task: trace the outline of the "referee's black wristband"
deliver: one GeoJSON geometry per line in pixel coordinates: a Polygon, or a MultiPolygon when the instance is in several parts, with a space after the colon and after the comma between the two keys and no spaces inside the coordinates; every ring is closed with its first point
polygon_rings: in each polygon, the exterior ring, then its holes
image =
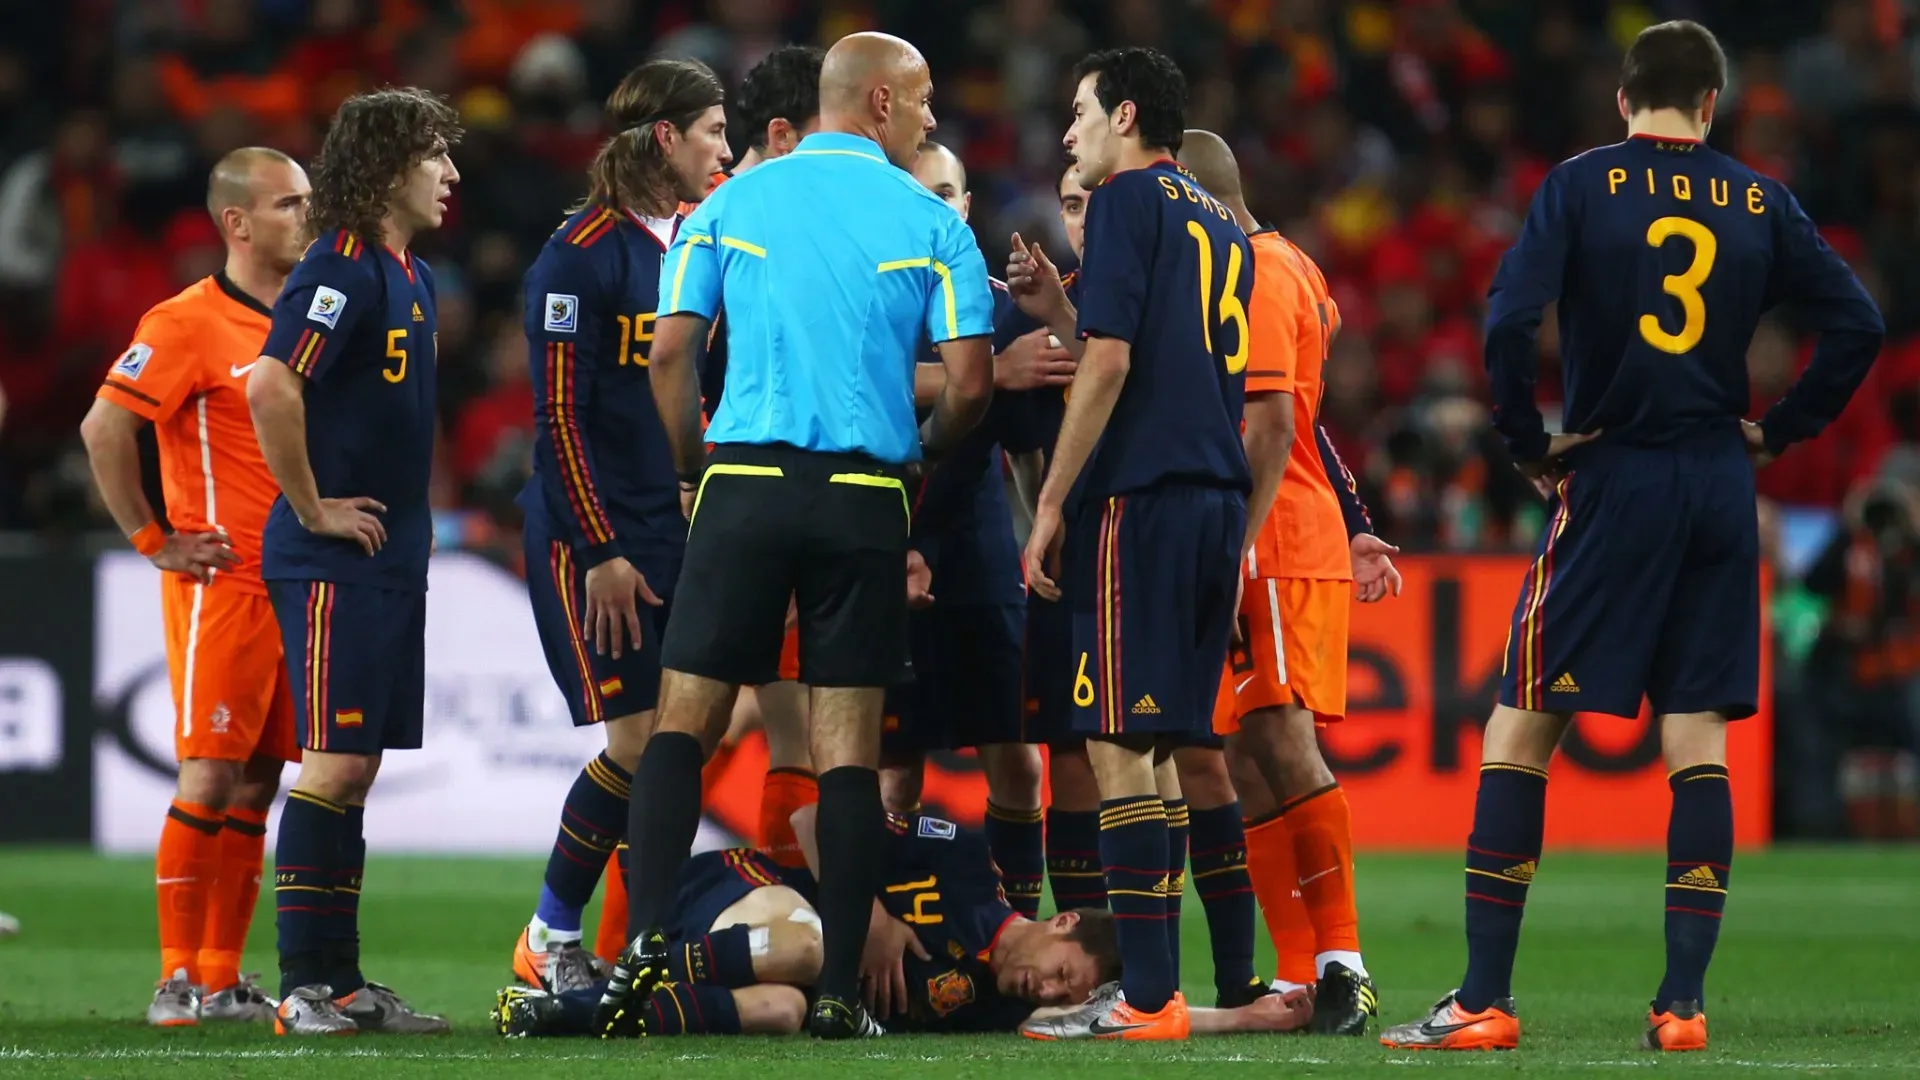
{"type": "Polygon", "coordinates": [[[694,472],[692,473],[680,473],[678,477],[679,482],[682,487],[690,488],[697,487],[703,476],[703,472],[694,472]]]}

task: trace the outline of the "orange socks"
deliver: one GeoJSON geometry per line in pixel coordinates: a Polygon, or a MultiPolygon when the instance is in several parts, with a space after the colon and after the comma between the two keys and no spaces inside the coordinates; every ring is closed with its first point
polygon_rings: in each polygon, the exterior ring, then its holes
{"type": "Polygon", "coordinates": [[[602,879],[600,915],[594,945],[594,954],[610,964],[616,961],[628,942],[625,932],[628,906],[628,893],[625,876],[621,871],[619,863],[623,853],[627,851],[627,843],[621,842],[610,856],[602,879]]]}
{"type": "Polygon", "coordinates": [[[805,868],[805,860],[791,824],[791,816],[802,808],[819,802],[818,780],[811,771],[795,768],[775,768],[768,771],[764,782],[759,821],[758,848],[784,868],[805,868]]]}
{"type": "Polygon", "coordinates": [[[163,980],[183,968],[190,982],[201,983],[199,959],[208,908],[218,868],[224,815],[203,805],[176,799],[171,805],[162,829],[156,860],[156,881],[163,980]]]}
{"type": "Polygon", "coordinates": [[[1317,952],[1322,955],[1334,952],[1358,955],[1360,950],[1354,890],[1350,808],[1343,790],[1335,783],[1299,798],[1281,808],[1293,844],[1294,859],[1302,896],[1315,933],[1317,952]]]}
{"type": "Polygon", "coordinates": [[[204,927],[198,959],[198,982],[211,993],[226,989],[238,983],[240,962],[255,911],[260,888],[267,815],[262,811],[230,808],[218,840],[218,869],[206,902],[204,927]]]}
{"type": "Polygon", "coordinates": [[[1315,982],[1315,931],[1297,883],[1293,841],[1286,818],[1277,815],[1246,826],[1248,867],[1257,900],[1278,958],[1277,976],[1280,981],[1305,986],[1315,982]]]}

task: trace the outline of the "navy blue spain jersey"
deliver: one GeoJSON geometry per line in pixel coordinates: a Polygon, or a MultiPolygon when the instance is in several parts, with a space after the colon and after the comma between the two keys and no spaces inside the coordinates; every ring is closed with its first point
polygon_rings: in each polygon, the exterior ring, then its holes
{"type": "Polygon", "coordinates": [[[1606,441],[1635,446],[1661,446],[1716,432],[1731,437],[1749,406],[1746,351],[1761,315],[1777,303],[1791,302],[1822,339],[1807,374],[1762,421],[1773,450],[1815,434],[1840,412],[1872,363],[1883,330],[1879,313],[1845,262],[1830,249],[1785,186],[1696,141],[1639,136],[1568,159],[1551,171],[1536,193],[1521,235],[1503,259],[1489,294],[1485,354],[1495,400],[1495,423],[1517,459],[1545,457],[1550,439],[1533,398],[1538,367],[1535,337],[1543,306],[1556,300],[1567,432],[1603,432],[1606,441]]]}
{"type": "Polygon", "coordinates": [[[1034,1011],[1034,1004],[1001,994],[988,960],[1002,930],[1015,918],[984,839],[952,822],[932,817],[889,815],[880,899],[887,912],[912,927],[931,959],[923,962],[908,951],[905,958],[909,1000],[908,1015],[889,1018],[887,1026],[903,1031],[947,1033],[1013,1031],[1034,1011]]]}
{"type": "Polygon", "coordinates": [[[271,329],[261,354],[280,361],[305,379],[306,449],[319,495],[323,498],[371,497],[384,505],[385,546],[369,558],[355,541],[314,535],[299,523],[283,495],[272,506],[263,539],[262,574],[268,580],[317,580],[420,591],[425,589],[433,526],[428,493],[436,429],[436,301],[432,274],[426,263],[406,252],[370,247],[350,233],[335,231],[319,236],[293,270],[274,306],[271,329]]]}
{"type": "Polygon", "coordinates": [[[623,555],[648,575],[653,588],[664,597],[673,585],[687,532],[669,445],[652,395],[648,368],[665,243],[641,220],[626,211],[597,207],[575,213],[552,235],[525,276],[525,326],[535,404],[534,469],[518,501],[528,515],[539,515],[551,535],[565,538],[587,567],[623,555]]]}
{"type": "MultiPolygon", "coordinates": [[[[912,544],[927,559],[941,603],[986,604],[1020,603],[1024,598],[1019,557],[1004,480],[1001,447],[1023,439],[1025,407],[1014,395],[996,395],[986,415],[928,475],[917,500],[912,521],[912,544]]],[[[990,278],[996,326],[1013,307],[1004,283],[990,278]]],[[[928,346],[920,361],[924,363],[940,364],[937,352],[928,346]]]]}
{"type": "Polygon", "coordinates": [[[1087,494],[1095,499],[1148,489],[1166,481],[1250,491],[1251,481],[1240,434],[1249,343],[1247,311],[1253,284],[1253,265],[1248,240],[1230,212],[1175,162],[1163,159],[1149,166],[1115,174],[1095,189],[1088,200],[1076,330],[1081,338],[1106,337],[1130,342],[1130,369],[1102,441],[1088,466],[1087,494]]]}

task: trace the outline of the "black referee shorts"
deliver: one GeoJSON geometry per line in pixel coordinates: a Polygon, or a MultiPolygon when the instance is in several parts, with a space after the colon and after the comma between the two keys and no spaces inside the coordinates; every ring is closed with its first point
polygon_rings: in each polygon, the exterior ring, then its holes
{"type": "Polygon", "coordinates": [[[797,601],[800,681],[821,687],[885,687],[905,679],[910,671],[905,569],[910,514],[904,469],[858,455],[810,452],[788,446],[727,444],[715,448],[702,479],[662,655],[663,667],[737,685],[775,683],[790,596],[797,601]]]}

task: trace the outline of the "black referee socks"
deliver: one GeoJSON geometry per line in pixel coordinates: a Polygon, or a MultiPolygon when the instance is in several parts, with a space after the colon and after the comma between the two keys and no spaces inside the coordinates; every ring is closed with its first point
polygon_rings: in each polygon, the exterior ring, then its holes
{"type": "Polygon", "coordinates": [[[881,885],[881,854],[885,846],[886,818],[876,770],[844,765],[819,774],[819,807],[815,833],[819,852],[819,906],[825,955],[819,989],[821,993],[856,1001],[860,991],[859,968],[874,899],[881,885]]]}
{"type": "Polygon", "coordinates": [[[706,757],[699,739],[690,734],[669,731],[654,734],[648,742],[631,784],[628,831],[629,853],[629,917],[626,931],[631,939],[660,926],[677,888],[679,872],[688,858],[699,827],[701,812],[701,776],[706,757]]]}

